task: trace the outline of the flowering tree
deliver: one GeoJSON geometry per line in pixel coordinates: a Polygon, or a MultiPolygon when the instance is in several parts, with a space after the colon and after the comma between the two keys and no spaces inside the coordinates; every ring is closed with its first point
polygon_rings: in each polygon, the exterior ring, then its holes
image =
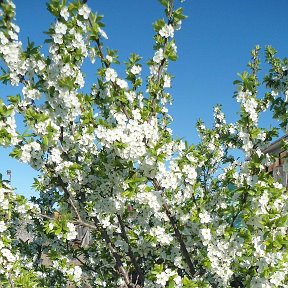
{"type": "Polygon", "coordinates": [[[40,49],[30,41],[25,49],[18,39],[19,27],[14,23],[15,7],[11,0],[1,0],[2,14],[0,24],[0,54],[3,68],[0,79],[3,83],[22,87],[22,93],[0,101],[0,145],[13,148],[11,156],[39,171],[40,176],[33,185],[39,192],[39,197],[28,200],[14,193],[9,185],[2,183],[0,190],[0,287],[116,287],[287,287],[288,276],[287,193],[282,185],[274,180],[264,169],[273,161],[273,156],[264,154],[263,150],[277,133],[277,127],[269,130],[258,127],[258,116],[270,107],[283,129],[287,128],[288,61],[276,58],[276,52],[270,47],[266,47],[266,59],[271,68],[264,80],[268,92],[262,97],[258,97],[259,46],[253,50],[249,73],[245,71],[235,83],[238,87],[235,96],[240,105],[240,117],[236,123],[227,124],[220,106],[215,107],[213,128],[207,128],[200,120],[197,126],[201,141],[196,146],[173,138],[167,106],[172,99],[167,90],[171,84],[171,76],[168,72],[168,62],[177,60],[177,48],[173,37],[185,17],[181,8],[174,7],[174,0],[161,0],[167,19],[155,21],[155,53],[148,63],[150,73],[146,80],[145,92],[142,91],[141,58],[133,53],[126,63],[126,79],[121,79],[116,72],[117,55],[114,50],[104,49],[103,38],[107,37],[103,29],[102,17],[93,13],[83,1],[71,1],[49,0],[48,9],[56,18],[47,33],[48,55],[41,54],[40,49]],[[86,57],[91,57],[98,75],[96,83],[84,91],[85,79],[81,67],[86,57]],[[77,233],[76,227],[82,227],[91,234],[87,245],[76,244],[77,233]],[[21,240],[16,234],[21,227],[30,233],[28,242],[21,240]],[[16,127],[16,115],[21,115],[25,130],[16,127]],[[243,153],[243,162],[235,157],[235,150],[243,153]]]}

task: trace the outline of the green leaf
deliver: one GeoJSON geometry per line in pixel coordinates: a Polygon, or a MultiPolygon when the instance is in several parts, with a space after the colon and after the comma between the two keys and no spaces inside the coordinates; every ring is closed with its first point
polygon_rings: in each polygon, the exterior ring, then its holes
{"type": "Polygon", "coordinates": [[[169,4],[169,0],[159,0],[160,4],[167,8],[169,4]]]}
{"type": "Polygon", "coordinates": [[[20,94],[18,94],[14,96],[8,96],[7,98],[9,102],[10,100],[10,103],[16,106],[17,105],[21,102],[21,98],[20,94]]]}
{"type": "Polygon", "coordinates": [[[4,82],[3,83],[3,84],[7,84],[10,79],[10,74],[8,73],[4,74],[3,73],[0,77],[0,81],[4,82]]]}
{"type": "Polygon", "coordinates": [[[187,17],[187,16],[183,14],[183,8],[181,7],[179,8],[173,12],[173,16],[175,21],[178,22],[180,20],[186,19],[187,17]]]}
{"type": "Polygon", "coordinates": [[[15,147],[10,153],[9,156],[12,156],[10,157],[18,159],[20,158],[22,154],[22,150],[19,148],[15,147]]]}
{"type": "Polygon", "coordinates": [[[164,19],[160,19],[156,21],[153,25],[154,30],[155,30],[158,34],[159,30],[161,30],[163,26],[165,26],[166,23],[164,19]]]}

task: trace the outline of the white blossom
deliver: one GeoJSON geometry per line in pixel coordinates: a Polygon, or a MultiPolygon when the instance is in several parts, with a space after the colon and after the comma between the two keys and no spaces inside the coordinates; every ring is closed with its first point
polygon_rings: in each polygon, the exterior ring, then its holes
{"type": "Polygon", "coordinates": [[[100,34],[104,39],[108,39],[108,37],[105,31],[99,27],[98,26],[98,30],[100,34]]]}
{"type": "Polygon", "coordinates": [[[119,87],[123,89],[127,89],[128,88],[128,84],[125,80],[118,78],[117,78],[116,82],[119,87]]]}
{"type": "Polygon", "coordinates": [[[117,77],[117,73],[114,69],[110,68],[107,68],[105,72],[106,81],[109,82],[107,81],[115,82],[117,77]]]}
{"type": "Polygon", "coordinates": [[[66,236],[66,238],[68,241],[71,240],[75,239],[77,236],[77,230],[76,232],[74,224],[68,222],[67,224],[68,232],[66,236]]]}
{"type": "Polygon", "coordinates": [[[168,25],[163,26],[159,32],[160,36],[162,37],[169,38],[169,37],[173,38],[174,36],[174,29],[172,25],[170,24],[168,25]]]}
{"type": "Polygon", "coordinates": [[[107,56],[105,57],[109,63],[112,63],[113,61],[113,57],[109,55],[105,55],[107,56]]]}
{"type": "Polygon", "coordinates": [[[83,16],[84,19],[88,19],[90,14],[91,10],[85,3],[78,11],[78,14],[83,16]]]}
{"type": "Polygon", "coordinates": [[[171,77],[167,75],[164,75],[163,79],[164,79],[163,89],[164,88],[170,88],[171,86],[171,77]]]}
{"type": "Polygon", "coordinates": [[[7,227],[4,222],[5,221],[0,221],[0,233],[4,232],[7,228],[7,227]]]}
{"type": "Polygon", "coordinates": [[[58,34],[65,35],[67,31],[67,27],[64,23],[60,22],[56,22],[55,27],[55,33],[58,34]]]}
{"type": "Polygon", "coordinates": [[[140,65],[133,65],[131,69],[130,70],[131,73],[135,75],[140,74],[140,73],[142,69],[140,65]]]}
{"type": "Polygon", "coordinates": [[[155,63],[159,63],[164,59],[164,55],[163,50],[161,47],[159,50],[155,52],[155,56],[154,54],[153,60],[155,63]]]}
{"type": "Polygon", "coordinates": [[[199,213],[200,222],[204,224],[206,224],[210,222],[211,222],[211,217],[207,211],[202,211],[204,212],[199,213]]]}
{"type": "Polygon", "coordinates": [[[67,6],[65,6],[61,9],[60,14],[66,21],[68,21],[69,16],[69,12],[67,6]]]}
{"type": "Polygon", "coordinates": [[[202,228],[204,229],[200,229],[201,236],[203,240],[204,245],[208,245],[206,244],[212,239],[211,230],[208,228],[202,228]]]}

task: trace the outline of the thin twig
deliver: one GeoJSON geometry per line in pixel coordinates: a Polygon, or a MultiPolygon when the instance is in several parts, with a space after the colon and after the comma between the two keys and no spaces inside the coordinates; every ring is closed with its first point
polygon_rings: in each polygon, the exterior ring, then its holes
{"type": "Polygon", "coordinates": [[[8,276],[8,280],[11,287],[12,288],[16,287],[15,286],[11,278],[11,274],[9,272],[8,276]]]}
{"type": "Polygon", "coordinates": [[[59,175],[58,180],[60,183],[60,185],[64,191],[68,196],[69,201],[71,205],[74,210],[75,214],[76,214],[79,221],[83,221],[82,220],[81,216],[76,206],[75,201],[74,201],[72,196],[68,189],[65,187],[65,183],[63,181],[59,175]]]}
{"type": "Polygon", "coordinates": [[[96,225],[90,224],[89,223],[82,221],[84,220],[77,220],[72,222],[75,224],[78,224],[82,226],[84,226],[93,230],[98,230],[96,231],[100,230],[96,227],[94,226],[96,225]]]}
{"type": "MultiPolygon", "coordinates": [[[[78,224],[82,226],[84,226],[91,229],[92,230],[98,230],[96,231],[100,230],[94,225],[86,222],[82,220],[76,220],[71,222],[74,222],[72,223],[77,225],[78,224]]],[[[51,221],[55,221],[56,219],[55,217],[49,216],[45,214],[40,213],[40,214],[37,215],[39,216],[46,219],[51,221]]]]}
{"type": "Polygon", "coordinates": [[[70,202],[70,203],[72,206],[76,214],[79,221],[82,221],[82,219],[78,210],[72,198],[72,197],[69,192],[68,192],[70,196],[69,198],[70,202]]]}

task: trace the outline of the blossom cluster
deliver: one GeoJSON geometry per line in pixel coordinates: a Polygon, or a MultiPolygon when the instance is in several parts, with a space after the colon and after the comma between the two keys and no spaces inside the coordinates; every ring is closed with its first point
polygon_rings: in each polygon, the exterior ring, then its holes
{"type": "MultiPolygon", "coordinates": [[[[237,85],[236,99],[240,104],[239,120],[229,124],[220,105],[214,108],[214,122],[211,128],[198,121],[199,143],[191,145],[186,141],[175,138],[170,127],[172,120],[167,107],[173,101],[168,90],[172,84],[168,63],[177,59],[177,48],[174,35],[180,28],[184,17],[182,8],[174,8],[171,1],[160,1],[166,13],[166,20],[160,19],[154,23],[155,43],[146,72],[140,56],[132,53],[126,63],[125,74],[117,70],[118,58],[115,50],[106,49],[104,42],[108,38],[103,29],[102,17],[80,1],[50,1],[47,6],[56,19],[48,31],[48,49],[43,52],[30,41],[25,49],[18,39],[19,28],[14,24],[15,6],[11,0],[1,1],[0,57],[5,67],[1,82],[21,86],[20,94],[0,101],[0,145],[12,148],[11,156],[37,170],[40,174],[32,186],[40,193],[30,201],[14,193],[12,188],[4,181],[0,181],[0,286],[27,287],[132,287],[286,287],[288,271],[287,232],[288,198],[286,188],[265,171],[273,164],[274,156],[264,153],[271,139],[278,135],[276,129],[264,129],[258,126],[258,118],[269,106],[282,127],[287,127],[287,113],[279,113],[287,108],[287,61],[276,58],[272,48],[267,47],[266,58],[272,68],[265,80],[270,91],[262,98],[257,96],[259,82],[256,74],[259,69],[258,48],[252,51],[251,73],[243,73],[237,85]],[[89,56],[97,72],[97,80],[89,89],[83,65],[89,56]],[[144,92],[142,76],[148,73],[144,92]],[[21,125],[15,119],[24,119],[21,125]]],[[[282,167],[287,172],[287,158],[282,167]]],[[[287,149],[287,143],[283,143],[283,149],[287,149]]]]}

